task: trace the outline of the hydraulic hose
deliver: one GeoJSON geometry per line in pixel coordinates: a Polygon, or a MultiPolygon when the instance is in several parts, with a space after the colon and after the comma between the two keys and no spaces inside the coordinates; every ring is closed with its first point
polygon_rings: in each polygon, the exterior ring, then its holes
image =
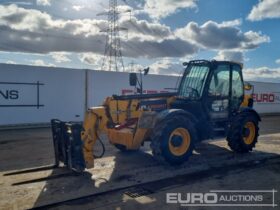
{"type": "Polygon", "coordinates": [[[100,122],[99,116],[95,113],[93,111],[93,115],[94,114],[96,118],[95,129],[95,134],[97,139],[100,143],[102,148],[102,151],[100,155],[94,155],[93,153],[94,158],[102,158],[104,156],[105,152],[105,146],[97,131],[98,131],[99,127],[99,123],[100,125],[99,120],[100,122]]]}

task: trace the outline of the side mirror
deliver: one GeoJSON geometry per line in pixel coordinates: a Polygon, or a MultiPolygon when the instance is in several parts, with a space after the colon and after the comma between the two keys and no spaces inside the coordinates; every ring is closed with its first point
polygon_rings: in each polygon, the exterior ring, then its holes
{"type": "Polygon", "coordinates": [[[129,82],[130,86],[136,86],[137,84],[137,74],[135,73],[130,73],[129,76],[129,82]]]}
{"type": "Polygon", "coordinates": [[[149,73],[149,69],[150,69],[148,66],[147,68],[142,71],[144,71],[144,75],[147,75],[149,73]]]}
{"type": "Polygon", "coordinates": [[[253,86],[249,83],[245,83],[244,85],[244,89],[248,91],[252,90],[253,86]]]}

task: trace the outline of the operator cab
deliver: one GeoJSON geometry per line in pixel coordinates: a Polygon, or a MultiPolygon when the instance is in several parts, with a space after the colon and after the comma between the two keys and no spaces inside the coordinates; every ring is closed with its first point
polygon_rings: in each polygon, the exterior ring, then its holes
{"type": "Polygon", "coordinates": [[[172,104],[172,108],[182,109],[192,113],[200,122],[200,126],[212,124],[213,128],[209,128],[209,130],[225,130],[232,115],[234,113],[239,110],[239,108],[244,98],[244,93],[242,73],[241,71],[242,65],[238,63],[226,61],[219,61],[196,60],[188,62],[178,90],[178,95],[176,101],[172,104]]]}

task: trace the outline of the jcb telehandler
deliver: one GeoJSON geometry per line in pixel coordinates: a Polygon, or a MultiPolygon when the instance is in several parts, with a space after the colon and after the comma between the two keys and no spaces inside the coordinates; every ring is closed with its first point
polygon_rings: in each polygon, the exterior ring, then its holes
{"type": "MultiPolygon", "coordinates": [[[[107,134],[110,143],[120,150],[138,150],[145,141],[149,141],[153,155],[158,160],[172,164],[180,164],[184,162],[191,156],[195,146],[200,141],[214,137],[223,133],[226,137],[229,146],[233,151],[242,153],[251,151],[257,142],[259,128],[258,124],[261,119],[257,112],[253,108],[252,96],[244,94],[244,90],[251,90],[250,84],[244,85],[242,74],[242,65],[234,62],[222,61],[193,60],[187,63],[177,91],[173,93],[145,94],[140,94],[120,96],[114,95],[105,99],[103,106],[88,108],[83,124],[62,122],[58,120],[52,120],[52,127],[56,160],[57,165],[61,162],[72,170],[80,172],[87,168],[94,167],[94,158],[93,149],[96,142],[101,134],[107,134]]],[[[137,85],[137,75],[133,72],[130,76],[130,85],[137,85]]]]}

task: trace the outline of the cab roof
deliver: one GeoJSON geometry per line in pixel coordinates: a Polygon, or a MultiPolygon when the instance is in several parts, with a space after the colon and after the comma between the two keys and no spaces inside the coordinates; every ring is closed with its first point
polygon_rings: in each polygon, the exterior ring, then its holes
{"type": "Polygon", "coordinates": [[[225,61],[209,60],[192,60],[187,63],[183,63],[183,65],[190,64],[206,64],[204,63],[211,64],[218,64],[222,63],[227,64],[235,64],[239,65],[242,70],[243,67],[243,63],[238,62],[234,61],[225,61]]]}

